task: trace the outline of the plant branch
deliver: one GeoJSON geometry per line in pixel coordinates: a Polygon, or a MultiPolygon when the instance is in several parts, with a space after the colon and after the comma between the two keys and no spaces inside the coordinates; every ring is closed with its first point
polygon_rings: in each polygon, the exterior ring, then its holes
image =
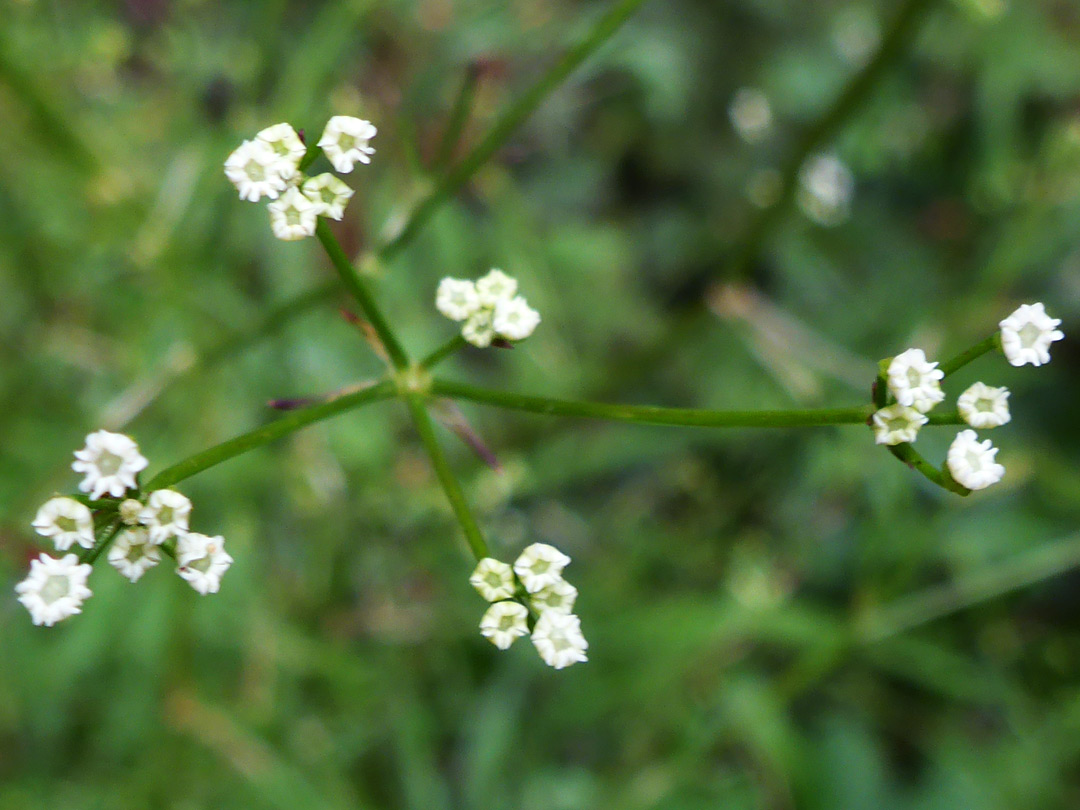
{"type": "Polygon", "coordinates": [[[960,354],[941,363],[939,367],[946,377],[986,353],[1001,348],[1000,332],[996,332],[960,354]]]}
{"type": "Polygon", "coordinates": [[[910,467],[924,475],[930,481],[947,490],[963,496],[969,495],[971,491],[954,480],[951,476],[927,462],[909,443],[888,446],[891,453],[910,467]]]}
{"type": "Polygon", "coordinates": [[[457,351],[465,346],[467,341],[459,334],[435,350],[425,357],[419,364],[422,369],[429,370],[457,351]]]}
{"type": "Polygon", "coordinates": [[[432,168],[437,173],[442,172],[450,162],[460,138],[472,107],[480,74],[479,66],[475,63],[468,66],[460,89],[454,103],[439,146],[432,168]]]}

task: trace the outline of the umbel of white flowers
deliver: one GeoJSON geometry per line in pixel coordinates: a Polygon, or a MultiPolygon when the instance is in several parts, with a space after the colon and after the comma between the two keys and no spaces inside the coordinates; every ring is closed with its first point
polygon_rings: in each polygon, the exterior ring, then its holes
{"type": "MultiPolygon", "coordinates": [[[[39,535],[51,539],[57,550],[66,553],[74,544],[89,551],[99,542],[107,545],[108,562],[133,583],[159,563],[163,552],[177,560],[177,573],[202,595],[219,591],[221,578],[232,563],[221,537],[209,537],[189,531],[190,500],[176,490],[164,489],[140,495],[136,476],[148,463],[131,437],[102,430],[88,435],[85,448],[76,452],[72,469],[85,475],[80,487],[96,510],[72,497],[55,496],[41,506],[31,526],[39,535]],[[107,494],[112,500],[101,500],[107,494]]],[[[31,563],[30,575],[15,587],[19,600],[28,610],[35,625],[50,626],[81,611],[82,603],[93,594],[86,583],[92,568],[73,553],[57,559],[43,553],[31,563]]]]}
{"type": "Polygon", "coordinates": [[[525,549],[512,566],[493,558],[480,560],[469,581],[482,596],[492,603],[479,622],[481,634],[500,649],[508,649],[518,637],[529,635],[539,655],[550,666],[558,670],[587,659],[588,644],[581,631],[579,617],[571,612],[579,592],[561,576],[570,558],[552,546],[544,543],[534,543],[525,549]],[[530,619],[535,617],[530,632],[530,619]]]}
{"type": "MultiPolygon", "coordinates": [[[[326,173],[308,178],[300,171],[300,164],[307,150],[297,132],[288,123],[279,123],[262,130],[251,140],[246,140],[226,158],[224,166],[226,176],[238,190],[241,199],[256,202],[265,197],[272,201],[268,205],[272,231],[277,238],[287,241],[298,240],[314,234],[319,216],[340,220],[354,191],[334,174],[326,173]]],[[[351,172],[356,162],[367,164],[375,150],[368,144],[378,131],[369,121],[348,116],[334,116],[327,124],[317,144],[337,171],[343,173],[351,172]]]]}
{"type": "Polygon", "coordinates": [[[528,305],[524,297],[517,294],[517,280],[498,269],[493,269],[476,282],[446,277],[440,282],[436,295],[436,308],[449,319],[463,323],[461,335],[468,342],[480,348],[486,348],[497,338],[512,341],[523,340],[531,335],[541,320],[539,313],[528,305]]]}

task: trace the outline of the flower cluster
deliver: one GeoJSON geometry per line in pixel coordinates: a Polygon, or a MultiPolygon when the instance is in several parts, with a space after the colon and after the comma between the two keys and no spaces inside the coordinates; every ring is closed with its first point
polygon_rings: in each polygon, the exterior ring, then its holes
{"type": "Polygon", "coordinates": [[[531,639],[541,658],[554,669],[561,669],[578,662],[586,662],[588,644],[581,632],[579,617],[572,613],[578,590],[561,576],[570,558],[552,546],[536,542],[525,549],[512,566],[492,558],[480,560],[469,581],[483,597],[492,603],[481,619],[480,625],[481,633],[500,649],[508,649],[517,638],[531,633],[531,639]]]}
{"type": "MultiPolygon", "coordinates": [[[[937,362],[929,362],[922,350],[912,348],[889,360],[884,373],[891,402],[874,413],[871,422],[877,444],[894,445],[914,442],[921,427],[928,422],[927,412],[945,399],[940,383],[944,375],[937,362]]],[[[1013,367],[1029,363],[1037,366],[1050,361],[1049,344],[1065,337],[1058,327],[1062,321],[1048,317],[1042,303],[1021,306],[1000,324],[1000,345],[1007,360],[1013,367]]],[[[982,489],[1001,480],[1006,469],[996,461],[997,450],[990,440],[979,441],[975,430],[965,429],[955,438],[947,453],[946,466],[953,479],[969,490],[982,489]]],[[[1010,392],[1004,387],[993,387],[977,381],[957,398],[957,409],[962,419],[974,429],[988,429],[1005,425],[1011,418],[1008,402],[1010,392]]]]}
{"type": "MultiPolygon", "coordinates": [[[[220,537],[210,537],[189,531],[190,501],[183,495],[171,489],[156,490],[143,497],[138,490],[137,474],[149,464],[131,437],[102,430],[88,435],[85,447],[76,452],[72,469],[84,476],[79,486],[95,509],[72,497],[55,496],[40,507],[32,524],[37,533],[52,540],[57,550],[65,553],[76,544],[94,557],[107,549],[108,562],[133,583],[160,562],[162,551],[177,560],[177,573],[201,594],[218,592],[221,577],[232,562],[220,537]]],[[[81,611],[82,602],[93,594],[86,585],[92,566],[71,552],[58,560],[44,553],[31,563],[30,575],[15,587],[20,601],[30,612],[34,624],[50,626],[81,611]]]]}
{"type": "Polygon", "coordinates": [[[440,313],[455,321],[463,321],[462,338],[480,348],[486,348],[497,338],[512,341],[523,340],[531,335],[541,320],[538,312],[530,307],[523,296],[517,294],[517,280],[497,269],[493,269],[476,282],[445,277],[439,284],[436,296],[436,306],[440,313]]]}
{"type": "MultiPolygon", "coordinates": [[[[318,216],[340,220],[354,191],[335,175],[326,172],[309,178],[302,173],[301,164],[307,150],[299,134],[288,123],[279,123],[262,130],[251,140],[246,140],[230,154],[224,164],[226,177],[236,186],[241,199],[254,202],[266,197],[272,201],[268,206],[273,234],[280,239],[291,241],[314,235],[318,216]]],[[[318,145],[337,172],[350,173],[356,162],[369,163],[374,150],[368,143],[378,131],[370,122],[349,116],[333,116],[327,124],[318,145]]]]}

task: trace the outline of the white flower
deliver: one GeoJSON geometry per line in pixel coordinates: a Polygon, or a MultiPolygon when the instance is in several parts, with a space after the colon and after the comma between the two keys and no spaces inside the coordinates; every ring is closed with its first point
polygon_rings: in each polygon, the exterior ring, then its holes
{"type": "Polygon", "coordinates": [[[541,658],[550,666],[556,669],[561,669],[578,662],[586,662],[588,644],[581,631],[579,617],[571,613],[562,613],[548,611],[541,614],[532,633],[532,640],[541,658]]]}
{"type": "Polygon", "coordinates": [[[437,288],[436,307],[441,314],[454,321],[462,321],[467,319],[479,310],[480,302],[474,282],[446,277],[441,280],[437,288]]]}
{"type": "Polygon", "coordinates": [[[328,122],[318,143],[337,172],[346,173],[351,172],[356,161],[366,164],[370,163],[370,157],[375,151],[367,142],[377,134],[376,127],[366,120],[348,116],[334,116],[328,122]]]}
{"type": "Polygon", "coordinates": [[[854,191],[854,182],[852,174],[842,162],[832,155],[818,155],[807,162],[800,171],[800,187],[797,197],[798,204],[806,215],[819,224],[828,227],[839,224],[848,218],[850,204],[854,191]]]}
{"type": "Polygon", "coordinates": [[[906,407],[897,403],[873,413],[872,420],[876,444],[894,445],[914,442],[921,427],[927,423],[928,419],[923,413],[911,407],[906,407]]]}
{"type": "Polygon", "coordinates": [[[280,174],[278,168],[279,156],[269,145],[261,141],[245,141],[230,154],[224,164],[226,176],[239,191],[240,199],[255,202],[264,196],[274,200],[287,186],[287,179],[280,174]]]}
{"type": "Polygon", "coordinates": [[[88,492],[94,501],[107,493],[117,499],[125,494],[126,489],[137,487],[136,475],[146,467],[149,461],[139,453],[137,444],[126,435],[101,430],[87,435],[85,448],[76,452],[72,468],[75,472],[86,474],[79,486],[81,491],[88,492]]]}
{"type": "Polygon", "coordinates": [[[571,561],[569,557],[550,545],[542,543],[535,543],[525,548],[514,564],[514,570],[527,591],[532,594],[559,581],[564,567],[571,561]]]}
{"type": "Polygon", "coordinates": [[[273,167],[281,178],[288,181],[296,174],[299,163],[306,152],[306,148],[293,127],[287,123],[280,123],[264,129],[257,133],[255,137],[256,141],[263,143],[270,147],[276,157],[273,167]]]}
{"type": "Polygon", "coordinates": [[[539,313],[530,307],[521,295],[509,300],[499,300],[495,306],[492,321],[492,327],[496,334],[510,340],[523,340],[531,335],[541,320],[539,313]]]}
{"type": "Polygon", "coordinates": [[[306,180],[302,187],[303,194],[316,205],[316,214],[337,220],[341,220],[346,206],[349,200],[354,194],[354,190],[333,174],[324,173],[306,180]]]}
{"type": "Polygon", "coordinates": [[[756,88],[744,87],[736,91],[728,109],[728,113],[733,126],[740,138],[749,143],[760,142],[769,132],[772,122],[771,108],[767,96],[756,88]]]}
{"type": "Polygon", "coordinates": [[[954,439],[947,453],[947,466],[954,480],[971,490],[982,489],[1001,480],[1005,471],[1004,466],[994,460],[998,449],[994,448],[990,440],[979,441],[974,430],[964,430],[954,439]]]}
{"type": "Polygon", "coordinates": [[[196,533],[188,533],[178,536],[176,549],[177,573],[191,584],[194,589],[203,595],[218,592],[222,575],[228,570],[233,560],[224,550],[224,542],[222,536],[212,537],[196,533]]]}
{"type": "Polygon", "coordinates": [[[491,605],[481,618],[480,625],[481,635],[490,640],[494,645],[503,650],[508,649],[517,638],[528,634],[527,620],[528,610],[520,603],[513,601],[500,601],[491,605]]]}
{"type": "Polygon", "coordinates": [[[542,614],[549,611],[560,613],[571,613],[579,591],[564,579],[560,579],[530,595],[530,599],[533,607],[542,614]]]}
{"type": "Polygon", "coordinates": [[[148,570],[160,562],[161,556],[160,547],[151,541],[148,531],[143,527],[123,530],[114,540],[108,551],[108,561],[124,576],[134,583],[148,570]]]}
{"type": "Polygon", "coordinates": [[[133,526],[140,524],[140,516],[144,508],[144,504],[137,499],[128,498],[123,501],[118,508],[118,512],[122,522],[126,525],[133,526]]]}
{"type": "Polygon", "coordinates": [[[68,554],[59,560],[42,553],[38,559],[31,562],[31,569],[28,577],[15,586],[15,590],[19,595],[18,600],[28,609],[35,625],[53,626],[56,622],[81,612],[81,603],[93,594],[85,584],[92,569],[89,564],[79,564],[76,554],[68,554]]]}
{"type": "Polygon", "coordinates": [[[470,582],[483,598],[491,602],[508,599],[513,596],[515,588],[513,571],[510,565],[489,557],[480,561],[470,578],[470,582]]]}
{"type": "Polygon", "coordinates": [[[1009,390],[1004,387],[991,387],[977,381],[960,395],[957,402],[958,411],[964,420],[974,428],[983,429],[997,427],[1008,423],[1011,418],[1008,405],[1009,390]]]}
{"type": "Polygon", "coordinates": [[[487,274],[476,281],[476,291],[481,305],[487,307],[493,307],[500,301],[512,299],[517,290],[517,280],[498,269],[493,268],[487,274]]]}
{"type": "Polygon", "coordinates": [[[466,341],[479,348],[489,347],[495,334],[492,324],[492,311],[488,309],[481,309],[470,315],[462,329],[462,336],[466,341]]]}
{"type": "Polygon", "coordinates": [[[155,491],[148,497],[147,504],[140,514],[140,521],[148,530],[151,543],[160,545],[171,537],[182,535],[188,531],[188,523],[192,505],[188,498],[175,490],[164,489],[155,491]]]}
{"type": "Polygon", "coordinates": [[[1009,363],[1014,366],[1029,364],[1039,366],[1050,361],[1049,349],[1052,342],[1063,339],[1065,334],[1057,328],[1062,320],[1049,317],[1042,303],[1022,305],[999,324],[1003,351],[1009,363]]]}
{"type": "Polygon", "coordinates": [[[66,497],[54,497],[40,507],[32,524],[38,534],[52,539],[57,549],[66,552],[74,542],[85,548],[92,548],[95,542],[93,517],[89,508],[76,500],[66,497]]]}
{"type": "Polygon", "coordinates": [[[287,241],[299,240],[315,233],[318,210],[315,203],[310,200],[296,187],[290,187],[276,200],[268,205],[273,233],[277,238],[287,241]]]}
{"type": "Polygon", "coordinates": [[[912,407],[924,413],[930,410],[937,404],[944,400],[945,396],[940,386],[940,380],[945,376],[935,362],[928,362],[922,349],[909,349],[893,358],[889,365],[887,372],[888,388],[901,406],[912,407]]]}

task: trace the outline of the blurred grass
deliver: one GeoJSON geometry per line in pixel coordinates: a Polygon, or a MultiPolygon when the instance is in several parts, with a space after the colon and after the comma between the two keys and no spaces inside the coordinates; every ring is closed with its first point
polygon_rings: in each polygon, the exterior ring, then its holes
{"type": "MultiPolygon", "coordinates": [[[[162,568],[134,588],[105,568],[94,573],[85,614],[50,632],[32,627],[15,599],[0,600],[0,808],[58,807],[807,808],[1074,808],[1079,800],[1080,640],[1073,538],[1079,515],[1077,352],[1068,338],[1045,369],[1012,369],[987,357],[949,382],[952,396],[976,379],[1011,387],[1015,420],[993,436],[1009,475],[999,487],[961,501],[920,479],[873,445],[860,426],[788,432],[698,431],[586,423],[461,406],[505,467],[497,476],[445,433],[440,436],[496,555],[506,558],[536,539],[568,551],[592,661],[554,674],[523,646],[499,655],[475,633],[482,606],[467,584],[468,554],[402,406],[385,402],[309,430],[184,482],[198,530],[224,534],[236,562],[220,595],[202,600],[162,568]],[[891,615],[896,630],[869,643],[859,633],[891,615]]],[[[438,278],[507,268],[545,319],[535,337],[512,352],[462,352],[440,373],[484,385],[575,398],[717,408],[842,406],[863,403],[876,360],[914,344],[944,358],[984,336],[1017,302],[1043,299],[1069,332],[1080,311],[1080,12],[1063,0],[943,0],[828,143],[855,173],[851,219],[823,229],[794,209],[778,219],[744,277],[724,275],[756,214],[744,191],[755,171],[783,163],[860,69],[837,50],[837,30],[854,8],[883,35],[900,2],[675,1],[649,4],[538,109],[372,284],[410,352],[419,357],[453,333],[430,305],[438,278]],[[733,134],[726,107],[744,84],[768,94],[776,123],[769,139],[750,147],[733,134]]],[[[76,484],[65,465],[87,431],[127,421],[155,471],[265,421],[265,400],[332,390],[378,372],[380,364],[326,297],[278,328],[274,309],[333,277],[316,244],[273,241],[260,206],[240,204],[219,171],[225,154],[258,127],[286,118],[314,133],[330,114],[361,114],[379,125],[374,164],[349,178],[359,189],[338,236],[352,255],[382,244],[430,188],[444,130],[469,65],[483,66],[455,160],[477,145],[499,114],[611,5],[563,0],[264,3],[134,0],[122,4],[0,0],[0,346],[0,578],[11,588],[37,546],[28,525],[39,502],[76,484]],[[171,378],[255,325],[268,335],[251,349],[171,378]]],[[[940,460],[952,431],[936,427],[919,449],[940,460]]]]}

